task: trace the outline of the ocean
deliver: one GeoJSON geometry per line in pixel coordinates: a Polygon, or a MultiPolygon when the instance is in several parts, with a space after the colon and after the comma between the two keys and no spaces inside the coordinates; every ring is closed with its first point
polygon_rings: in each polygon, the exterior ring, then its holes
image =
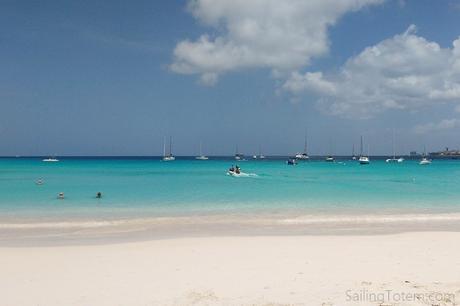
{"type": "Polygon", "coordinates": [[[328,213],[337,214],[361,212],[371,213],[394,212],[458,212],[460,204],[460,161],[450,160],[435,160],[431,165],[420,166],[417,160],[407,160],[403,163],[388,164],[383,160],[371,160],[370,165],[360,165],[355,161],[345,159],[330,163],[319,160],[300,162],[295,166],[287,166],[284,159],[251,160],[239,162],[242,171],[251,175],[247,177],[231,177],[225,172],[237,162],[229,157],[202,161],[191,158],[180,158],[171,162],[162,162],[159,157],[146,158],[60,158],[60,162],[54,163],[41,162],[41,158],[0,158],[0,214],[3,218],[16,217],[104,217],[182,216],[186,215],[299,211],[310,213],[328,213]],[[63,200],[57,198],[59,191],[66,195],[63,200]],[[103,194],[101,199],[96,198],[97,191],[103,194]],[[42,185],[35,184],[38,179],[44,180],[42,185]]]}

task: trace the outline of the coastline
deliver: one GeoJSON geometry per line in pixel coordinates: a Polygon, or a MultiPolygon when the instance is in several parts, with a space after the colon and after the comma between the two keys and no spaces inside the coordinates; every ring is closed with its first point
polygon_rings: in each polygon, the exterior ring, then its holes
{"type": "Polygon", "coordinates": [[[460,212],[428,212],[424,211],[371,213],[367,212],[356,213],[314,213],[310,211],[266,212],[256,213],[232,213],[131,217],[122,218],[116,217],[60,217],[36,218],[7,217],[0,218],[0,246],[22,247],[35,246],[86,245],[122,243],[179,238],[245,236],[296,236],[355,235],[366,236],[418,232],[460,232],[460,212]]]}

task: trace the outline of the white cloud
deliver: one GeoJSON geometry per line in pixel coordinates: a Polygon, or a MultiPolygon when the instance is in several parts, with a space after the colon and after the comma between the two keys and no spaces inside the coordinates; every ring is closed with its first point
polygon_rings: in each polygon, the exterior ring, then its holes
{"type": "Polygon", "coordinates": [[[423,134],[429,132],[452,129],[460,126],[460,119],[444,119],[439,122],[435,123],[430,123],[426,124],[418,125],[414,127],[414,132],[421,134],[423,134]]]}
{"type": "Polygon", "coordinates": [[[303,75],[296,72],[284,83],[283,89],[297,95],[301,92],[310,92],[316,94],[321,107],[334,114],[351,117],[370,117],[380,112],[390,109],[418,109],[423,106],[443,103],[449,101],[460,102],[460,39],[454,40],[452,48],[441,48],[438,44],[416,35],[416,27],[412,24],[405,32],[365,49],[358,55],[349,59],[339,71],[325,76],[320,72],[308,72],[303,75]]]}
{"type": "Polygon", "coordinates": [[[349,12],[358,10],[367,5],[382,3],[384,0],[252,0],[190,0],[188,6],[189,10],[197,20],[221,34],[214,36],[203,34],[196,41],[185,40],[178,43],[174,51],[174,60],[170,67],[173,72],[184,74],[196,74],[201,76],[201,82],[208,85],[215,83],[220,75],[226,72],[250,68],[267,68],[272,70],[274,75],[282,75],[302,68],[308,65],[312,58],[326,54],[329,48],[329,43],[327,33],[328,27],[334,24],[343,15],[349,12]]]}

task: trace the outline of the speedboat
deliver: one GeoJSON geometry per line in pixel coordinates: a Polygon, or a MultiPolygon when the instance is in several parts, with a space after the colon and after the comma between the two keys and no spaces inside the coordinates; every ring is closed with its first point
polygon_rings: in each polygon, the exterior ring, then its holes
{"type": "Polygon", "coordinates": [[[371,163],[370,162],[369,157],[365,156],[360,156],[359,161],[359,163],[363,165],[371,163]]]}
{"type": "Polygon", "coordinates": [[[327,156],[325,160],[327,162],[334,162],[334,157],[332,156],[327,156]]]}
{"type": "Polygon", "coordinates": [[[433,162],[429,159],[425,157],[424,157],[420,160],[419,164],[422,165],[427,165],[432,163],[433,162]]]}

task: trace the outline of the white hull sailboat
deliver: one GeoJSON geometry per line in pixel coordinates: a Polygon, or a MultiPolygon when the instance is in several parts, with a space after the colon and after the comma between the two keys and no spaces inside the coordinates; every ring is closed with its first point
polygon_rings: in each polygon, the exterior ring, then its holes
{"type": "MultiPolygon", "coordinates": [[[[361,136],[361,153],[359,159],[359,163],[362,165],[366,165],[370,163],[370,161],[369,156],[367,156],[366,157],[363,153],[363,136],[361,136]]],[[[369,155],[369,147],[368,148],[368,155],[369,155]]]]}
{"type": "Polygon", "coordinates": [[[393,150],[393,157],[391,158],[386,159],[386,162],[389,163],[400,163],[404,162],[404,158],[400,157],[401,158],[396,158],[395,151],[395,133],[393,129],[393,138],[392,142],[393,150]]]}
{"type": "Polygon", "coordinates": [[[244,155],[239,153],[238,146],[237,144],[236,148],[236,152],[234,158],[236,159],[234,160],[240,161],[244,160],[244,155]]]}
{"type": "Polygon", "coordinates": [[[261,146],[259,146],[259,155],[253,155],[253,159],[265,159],[265,157],[261,152],[261,146]]]}
{"type": "Polygon", "coordinates": [[[419,163],[419,165],[428,165],[432,163],[431,159],[427,158],[426,149],[425,145],[424,148],[424,153],[422,158],[419,163]]]}
{"type": "Polygon", "coordinates": [[[167,155],[166,152],[166,142],[164,138],[163,149],[163,156],[162,161],[174,161],[175,159],[175,158],[172,154],[172,137],[170,137],[169,149],[169,153],[167,155]]]}
{"type": "Polygon", "coordinates": [[[208,160],[209,158],[207,156],[203,155],[202,150],[202,144],[200,141],[200,155],[194,158],[197,160],[208,160]]]}
{"type": "Polygon", "coordinates": [[[295,155],[295,159],[300,160],[309,160],[309,156],[307,152],[307,131],[305,134],[304,149],[303,153],[298,153],[295,155]]]}

